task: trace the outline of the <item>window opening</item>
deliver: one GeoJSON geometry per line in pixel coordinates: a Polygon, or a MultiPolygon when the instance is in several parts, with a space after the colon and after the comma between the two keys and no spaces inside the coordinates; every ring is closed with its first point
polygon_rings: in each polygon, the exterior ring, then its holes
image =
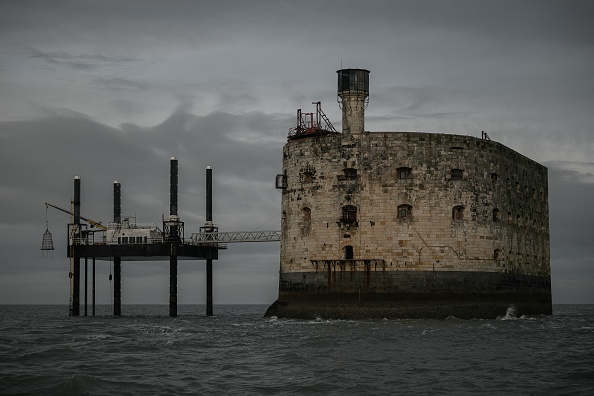
{"type": "Polygon", "coordinates": [[[341,221],[345,223],[352,223],[357,221],[357,209],[355,206],[351,205],[347,205],[342,208],[342,217],[341,221]]]}
{"type": "Polygon", "coordinates": [[[311,219],[311,209],[307,207],[304,207],[302,210],[302,219],[305,221],[310,221],[311,219]]]}
{"type": "Polygon", "coordinates": [[[464,218],[464,207],[462,206],[454,206],[452,210],[452,219],[455,220],[463,220],[464,218]]]}
{"type": "Polygon", "coordinates": [[[348,168],[344,169],[344,179],[347,180],[356,180],[357,178],[357,170],[353,168],[348,168]]]}
{"type": "Polygon", "coordinates": [[[492,173],[491,176],[491,181],[494,185],[497,182],[498,178],[498,177],[497,173],[492,173]]]}
{"type": "Polygon", "coordinates": [[[354,255],[353,247],[354,246],[348,245],[344,247],[344,258],[348,260],[349,260],[353,259],[354,255]]]}
{"type": "Polygon", "coordinates": [[[398,211],[398,216],[396,216],[400,219],[412,218],[412,206],[407,204],[402,204],[404,205],[399,205],[397,209],[398,211]]]}
{"type": "Polygon", "coordinates": [[[497,208],[493,209],[493,219],[491,219],[495,222],[499,221],[499,210],[500,209],[497,208]]]}
{"type": "Polygon", "coordinates": [[[451,172],[451,179],[449,180],[462,180],[463,178],[463,173],[464,171],[460,169],[452,169],[451,172]]]}
{"type": "Polygon", "coordinates": [[[399,180],[403,180],[410,179],[412,175],[412,169],[407,167],[399,167],[401,168],[397,168],[397,172],[398,178],[399,180]]]}
{"type": "Polygon", "coordinates": [[[304,183],[312,183],[313,181],[313,172],[304,172],[302,175],[303,184],[304,183]]]}

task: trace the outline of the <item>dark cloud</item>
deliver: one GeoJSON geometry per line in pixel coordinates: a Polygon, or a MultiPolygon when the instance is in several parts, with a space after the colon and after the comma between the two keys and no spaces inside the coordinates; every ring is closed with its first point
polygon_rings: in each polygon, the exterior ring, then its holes
{"type": "Polygon", "coordinates": [[[50,64],[62,65],[79,70],[91,70],[110,65],[128,62],[134,62],[139,61],[138,59],[123,57],[116,58],[98,54],[79,54],[75,55],[64,51],[52,52],[45,52],[32,48],[30,50],[30,57],[33,58],[40,59],[50,64]]]}

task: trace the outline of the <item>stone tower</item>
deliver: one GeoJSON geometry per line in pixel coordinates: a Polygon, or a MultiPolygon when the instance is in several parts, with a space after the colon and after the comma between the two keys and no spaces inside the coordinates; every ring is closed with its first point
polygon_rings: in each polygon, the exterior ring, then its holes
{"type": "Polygon", "coordinates": [[[268,316],[308,318],[406,318],[424,317],[493,318],[504,315],[513,304],[518,314],[552,314],[549,245],[547,172],[545,167],[486,137],[479,138],[450,134],[406,132],[365,132],[363,117],[369,90],[369,71],[361,69],[338,70],[338,94],[343,112],[343,133],[321,126],[292,134],[283,149],[283,173],[277,186],[282,189],[282,229],[278,299],[267,311],[268,316]]]}

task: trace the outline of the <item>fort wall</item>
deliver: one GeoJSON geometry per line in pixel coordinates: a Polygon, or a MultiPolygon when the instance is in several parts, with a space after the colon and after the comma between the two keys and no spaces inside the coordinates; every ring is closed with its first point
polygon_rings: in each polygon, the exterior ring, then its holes
{"type": "Polygon", "coordinates": [[[283,171],[286,187],[283,191],[279,299],[268,313],[283,316],[310,316],[318,314],[339,317],[379,316],[383,317],[448,316],[489,317],[513,304],[523,313],[551,313],[547,172],[545,167],[494,141],[461,135],[405,132],[364,132],[310,137],[288,141],[283,150],[283,171]],[[421,307],[411,302],[425,300],[421,307]],[[402,308],[414,304],[414,309],[402,308]]]}

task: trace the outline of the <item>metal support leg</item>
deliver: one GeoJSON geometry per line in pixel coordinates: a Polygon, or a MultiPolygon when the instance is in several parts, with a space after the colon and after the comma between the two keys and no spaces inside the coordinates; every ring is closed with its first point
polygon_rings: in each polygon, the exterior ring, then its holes
{"type": "Polygon", "coordinates": [[[85,296],[84,297],[84,316],[88,316],[88,289],[88,259],[86,256],[84,261],[85,265],[85,275],[84,284],[85,282],[84,292],[85,296]]]}
{"type": "Polygon", "coordinates": [[[207,259],[206,268],[207,297],[206,312],[206,316],[213,316],[213,290],[212,279],[213,281],[212,272],[212,259],[207,259]]]}
{"type": "Polygon", "coordinates": [[[93,257],[92,262],[92,316],[96,316],[96,301],[95,297],[96,289],[96,265],[95,261],[96,261],[95,257],[93,257]]]}
{"type": "Polygon", "coordinates": [[[114,257],[114,316],[121,316],[121,257],[114,257]]]}
{"type": "Polygon", "coordinates": [[[169,317],[177,317],[177,256],[170,256],[170,285],[169,308],[169,317]]]}

